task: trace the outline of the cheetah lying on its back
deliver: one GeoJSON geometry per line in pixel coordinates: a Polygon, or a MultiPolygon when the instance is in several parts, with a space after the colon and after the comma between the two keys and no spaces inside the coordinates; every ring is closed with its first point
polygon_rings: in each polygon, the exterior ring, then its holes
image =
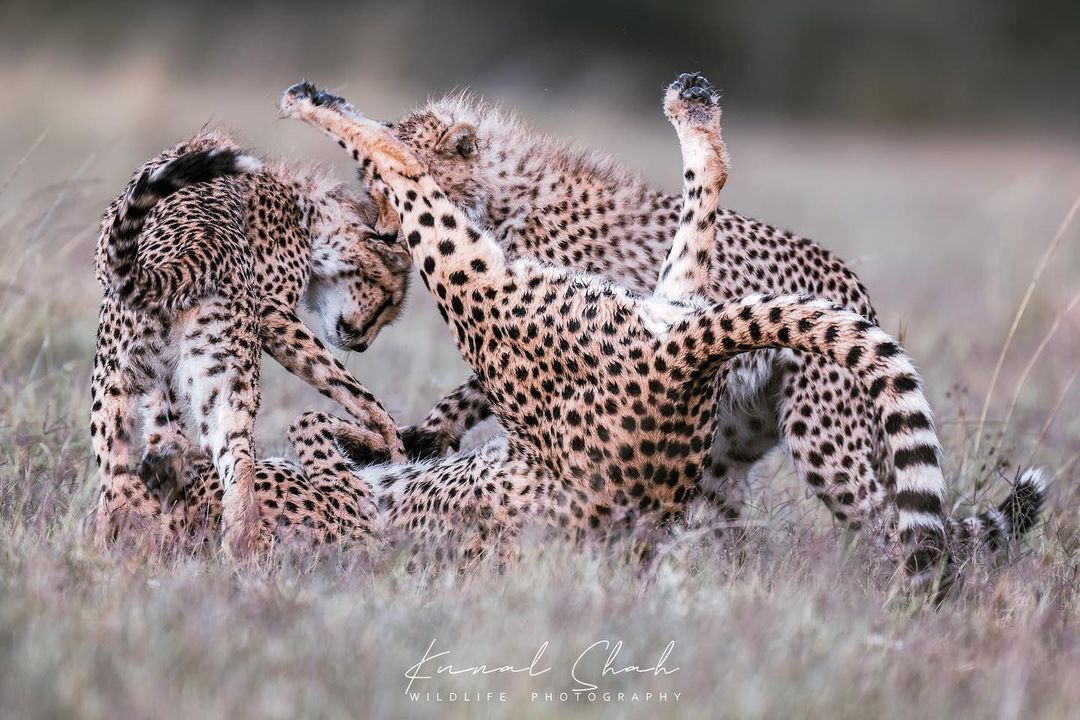
{"type": "Polygon", "coordinates": [[[401,458],[400,440],[392,420],[375,397],[358,383],[294,313],[302,298],[321,316],[325,336],[338,346],[362,351],[397,313],[407,287],[408,254],[393,238],[377,237],[372,229],[373,207],[339,184],[283,166],[266,167],[246,156],[223,134],[207,131],[145,163],[103,217],[96,268],[106,293],[101,307],[92,386],[91,434],[102,480],[96,531],[103,540],[119,519],[158,518],[146,486],[138,477],[132,447],[137,406],[141,401],[147,453],[142,470],[174,469],[188,448],[175,405],[177,400],[193,420],[200,448],[209,454],[225,488],[224,515],[227,547],[236,554],[250,550],[255,539],[255,465],[251,439],[260,396],[258,383],[262,349],[376,431],[392,458],[401,458]]]}
{"type": "MultiPolygon", "coordinates": [[[[396,215],[420,273],[507,434],[460,455],[433,462],[370,470],[381,520],[430,535],[472,533],[477,541],[514,534],[526,518],[538,518],[573,534],[606,531],[631,520],[646,519],[663,524],[679,520],[711,463],[709,442],[716,425],[715,371],[734,356],[765,347],[798,349],[843,365],[886,423],[883,435],[896,476],[897,527],[906,555],[903,566],[918,584],[927,584],[947,556],[947,525],[943,507],[945,483],[938,465],[940,448],[916,371],[895,341],[866,319],[829,302],[800,296],[758,295],[727,303],[706,302],[719,190],[727,173],[715,95],[701,77],[683,76],[668,90],[664,106],[678,132],[685,165],[683,202],[674,241],[652,296],[641,296],[596,277],[507,256],[490,235],[449,199],[423,161],[382,125],[359,116],[343,100],[303,84],[290,88],[282,102],[283,112],[314,125],[341,143],[360,164],[374,195],[384,195],[396,215]]],[[[1037,473],[1003,512],[992,511],[964,528],[993,536],[1029,528],[1043,496],[1037,473]]]]}
{"type": "MultiPolygon", "coordinates": [[[[650,188],[638,174],[597,153],[582,152],[534,132],[517,119],[458,95],[434,102],[389,125],[393,134],[424,162],[439,185],[468,216],[491,233],[509,258],[532,257],[548,263],[604,276],[636,292],[650,293],[679,224],[682,199],[650,188]]],[[[896,489],[884,439],[884,418],[876,418],[856,376],[842,364],[812,353],[771,350],[743,355],[721,365],[718,376],[719,412],[712,467],[703,479],[702,492],[732,520],[741,514],[749,468],[780,442],[786,446],[799,475],[841,521],[856,527],[872,517],[876,521],[896,489]]],[[[712,267],[706,295],[714,301],[732,300],[756,293],[808,294],[828,299],[875,322],[875,313],[865,288],[841,260],[817,244],[719,207],[713,222],[712,267]]],[[[411,455],[427,456],[457,447],[465,430],[490,414],[490,402],[475,377],[438,403],[424,422],[404,435],[411,455]]]]}

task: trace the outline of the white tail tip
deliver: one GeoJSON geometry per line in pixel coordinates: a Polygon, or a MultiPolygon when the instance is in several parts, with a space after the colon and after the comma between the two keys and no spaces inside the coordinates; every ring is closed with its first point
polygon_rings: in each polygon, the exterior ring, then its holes
{"type": "Polygon", "coordinates": [[[1046,491],[1051,481],[1050,477],[1044,469],[1035,467],[1025,470],[1019,477],[1016,484],[1019,486],[1031,486],[1040,494],[1046,491]]]}
{"type": "Polygon", "coordinates": [[[238,155],[235,162],[235,166],[238,171],[244,173],[257,173],[263,169],[263,164],[259,159],[249,155],[238,155]]]}

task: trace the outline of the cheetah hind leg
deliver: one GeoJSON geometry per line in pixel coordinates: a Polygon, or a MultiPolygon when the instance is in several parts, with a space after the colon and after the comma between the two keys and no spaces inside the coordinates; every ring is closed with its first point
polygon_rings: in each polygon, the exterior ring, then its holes
{"type": "Polygon", "coordinates": [[[888,551],[887,537],[894,521],[887,497],[894,490],[882,484],[887,454],[883,438],[877,437],[874,428],[875,411],[857,377],[849,371],[825,358],[798,353],[789,355],[783,370],[784,386],[780,405],[782,434],[797,474],[809,490],[823,502],[838,524],[854,533],[864,534],[873,547],[884,553],[888,551]]]}
{"type": "Polygon", "coordinates": [[[102,548],[121,538],[141,538],[155,545],[162,546],[175,540],[179,535],[177,517],[172,513],[164,511],[160,503],[148,490],[139,477],[129,474],[121,474],[114,477],[112,487],[102,489],[90,520],[94,542],[97,547],[102,548]]]}
{"type": "Polygon", "coordinates": [[[774,377],[752,395],[741,394],[736,400],[730,384],[743,381],[732,372],[732,364],[728,363],[719,372],[717,378],[717,425],[710,452],[711,464],[701,475],[700,492],[712,514],[711,522],[718,522],[722,534],[737,538],[742,536],[741,528],[748,519],[745,515],[750,486],[750,471],[771,450],[778,445],[776,398],[779,383],[774,377]]]}
{"type": "Polygon", "coordinates": [[[191,449],[191,444],[183,429],[171,388],[160,387],[152,389],[143,398],[142,408],[145,451],[137,472],[151,494],[157,498],[164,509],[174,505],[181,494],[187,478],[184,469],[184,458],[191,449]]]}
{"type": "Polygon", "coordinates": [[[199,431],[199,445],[211,458],[224,488],[222,520],[226,555],[241,563],[259,552],[264,535],[260,530],[258,502],[255,494],[256,468],[253,443],[255,420],[260,400],[259,381],[261,346],[252,340],[258,337],[255,318],[258,314],[252,297],[237,292],[230,300],[224,296],[205,299],[177,331],[181,338],[176,373],[176,385],[186,396],[186,404],[199,431]],[[218,351],[211,355],[202,350],[212,337],[217,343],[218,351]]]}

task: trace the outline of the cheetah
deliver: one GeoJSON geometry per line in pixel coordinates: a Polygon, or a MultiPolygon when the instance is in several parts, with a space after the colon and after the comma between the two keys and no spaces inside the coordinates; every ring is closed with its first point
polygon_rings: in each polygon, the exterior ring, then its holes
{"type": "MultiPolygon", "coordinates": [[[[262,535],[275,541],[263,545],[263,550],[278,545],[312,545],[338,543],[350,550],[377,550],[399,542],[409,547],[415,555],[409,566],[415,568],[425,558],[433,561],[424,568],[436,573],[444,562],[457,563],[460,570],[497,547],[501,528],[521,525],[531,518],[522,502],[515,499],[502,507],[492,507],[489,496],[453,491],[453,485],[472,488],[486,485],[489,469],[505,462],[505,443],[503,437],[461,456],[403,464],[387,462],[386,444],[359,419],[345,420],[326,412],[306,411],[290,426],[288,438],[296,458],[262,458],[257,461],[254,487],[262,535]],[[416,521],[422,507],[434,511],[422,525],[416,521]]],[[[156,495],[149,498],[148,507],[157,518],[169,541],[200,540],[213,534],[223,515],[224,490],[213,464],[203,452],[192,449],[183,456],[183,482],[172,505],[164,505],[156,495]]],[[[503,546],[503,555],[508,557],[508,546],[503,546]]]]}
{"type": "Polygon", "coordinates": [[[403,459],[397,428],[379,401],[351,375],[295,313],[302,299],[321,318],[324,337],[340,348],[363,351],[385,325],[397,316],[406,291],[410,256],[395,237],[377,236],[372,229],[374,206],[341,183],[282,164],[265,165],[240,151],[232,140],[221,131],[205,131],[144,163],[103,217],[96,256],[97,276],[104,289],[92,381],[91,435],[102,482],[95,527],[98,540],[103,542],[122,519],[156,523],[159,516],[148,499],[156,479],[175,476],[188,444],[177,407],[185,409],[197,430],[198,446],[208,454],[225,486],[224,517],[226,548],[237,557],[251,550],[256,536],[252,434],[260,396],[258,383],[262,351],[366,422],[382,439],[393,459],[403,459]],[[132,438],[140,404],[146,453],[141,465],[151,487],[138,480],[140,465],[133,460],[132,438]]]}
{"type": "MultiPolygon", "coordinates": [[[[717,422],[716,370],[732,357],[761,348],[786,348],[819,355],[845,367],[885,422],[884,439],[895,472],[897,532],[904,549],[903,567],[915,587],[928,587],[948,563],[945,483],[939,465],[941,450],[917,372],[896,341],[868,320],[834,303],[801,295],[754,295],[724,303],[707,299],[719,193],[728,172],[716,93],[702,77],[686,74],[674,82],[665,93],[665,109],[678,134],[684,162],[684,189],[675,237],[652,294],[643,295],[596,276],[507,254],[489,231],[443,192],[427,163],[383,124],[362,117],[345,101],[302,82],[285,91],[281,113],[309,123],[339,142],[360,165],[361,177],[394,214],[379,220],[384,228],[396,223],[440,312],[506,433],[468,452],[391,471],[373,483],[377,506],[396,522],[425,535],[471,523],[480,539],[513,536],[525,517],[536,517],[574,536],[608,531],[630,520],[646,519],[663,527],[677,523],[712,463],[710,444],[717,422]]],[[[1024,517],[1041,502],[1042,488],[1025,486],[1018,512],[1024,517]]],[[[969,530],[1004,529],[1011,514],[994,526],[988,516],[966,525],[969,530]]]]}
{"type": "MultiPolygon", "coordinates": [[[[605,277],[641,294],[651,292],[680,221],[682,199],[651,188],[640,175],[599,153],[584,152],[535,132],[518,118],[459,95],[439,99],[389,125],[391,132],[426,164],[435,180],[472,220],[492,233],[509,258],[526,257],[605,277]]],[[[855,529],[880,516],[896,486],[885,445],[885,428],[873,412],[856,376],[842,364],[812,353],[771,349],[739,356],[721,366],[717,377],[718,421],[712,448],[713,461],[702,482],[701,493],[730,521],[742,516],[751,467],[776,445],[784,446],[799,476],[840,522],[855,529]]],[[[863,283],[839,258],[812,241],[719,207],[715,217],[708,298],[717,302],[759,293],[807,294],[831,300],[876,323],[876,314],[863,283]]],[[[491,402],[475,376],[435,405],[427,418],[404,434],[408,454],[422,458],[457,448],[465,431],[491,414],[491,402]]]]}

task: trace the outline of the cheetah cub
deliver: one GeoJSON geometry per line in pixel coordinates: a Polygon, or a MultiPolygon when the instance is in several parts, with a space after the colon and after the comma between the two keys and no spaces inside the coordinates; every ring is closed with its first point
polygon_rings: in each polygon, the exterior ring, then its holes
{"type": "Polygon", "coordinates": [[[404,458],[395,423],[375,396],[357,382],[295,313],[302,300],[321,320],[323,337],[339,348],[362,352],[398,313],[407,288],[408,252],[393,236],[379,236],[373,228],[376,211],[369,201],[328,178],[281,164],[265,165],[243,153],[227,135],[211,130],[167,150],[137,169],[124,193],[113,202],[102,219],[96,257],[97,276],[104,289],[92,382],[91,434],[102,485],[94,530],[100,543],[123,521],[158,527],[162,521],[149,495],[154,486],[181,481],[181,458],[189,449],[178,408],[183,408],[195,428],[198,448],[207,453],[225,488],[222,513],[227,553],[239,558],[253,550],[259,536],[252,437],[260,399],[259,376],[262,351],[342,406],[376,433],[369,444],[386,448],[391,460],[404,458]],[[146,450],[141,464],[133,458],[133,435],[140,404],[146,450]]]}
{"type": "MultiPolygon", "coordinates": [[[[461,94],[428,103],[387,126],[388,130],[423,162],[446,194],[493,237],[509,258],[533,258],[546,264],[599,275],[641,294],[653,290],[681,222],[685,199],[650,186],[639,173],[600,153],[584,151],[531,129],[519,118],[461,94]]],[[[879,417],[858,378],[843,362],[808,352],[768,349],[735,357],[719,366],[717,377],[717,430],[712,442],[711,465],[702,478],[699,494],[728,521],[742,516],[749,487],[749,470],[774,447],[783,446],[807,488],[820,498],[838,521],[854,529],[866,524],[874,537],[891,523],[890,503],[897,490],[897,473],[885,446],[894,418],[879,417]]],[[[803,294],[828,299],[876,323],[876,314],[866,288],[841,259],[815,242],[719,206],[709,219],[709,282],[702,292],[713,302],[730,301],[753,294],[803,294]]],[[[458,447],[465,431],[492,413],[492,401],[475,375],[439,402],[422,423],[403,432],[407,452],[416,457],[436,456],[458,447]]],[[[694,93],[708,92],[699,73],[687,79],[694,93]]]]}

